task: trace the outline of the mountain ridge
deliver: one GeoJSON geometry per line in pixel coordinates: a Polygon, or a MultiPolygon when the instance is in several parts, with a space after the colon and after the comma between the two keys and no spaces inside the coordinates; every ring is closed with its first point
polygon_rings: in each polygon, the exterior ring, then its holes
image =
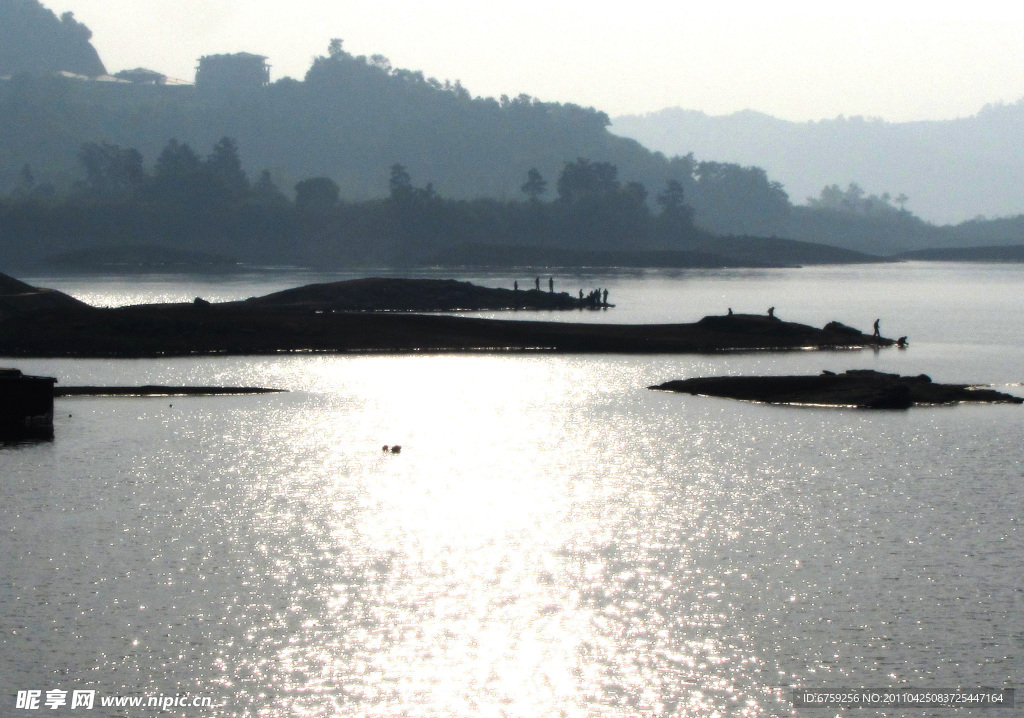
{"type": "Polygon", "coordinates": [[[856,183],[873,192],[904,193],[909,196],[907,207],[921,217],[936,224],[953,224],[980,216],[1011,216],[1024,212],[1024,201],[1017,190],[1024,181],[1024,100],[1009,104],[988,104],[972,116],[946,120],[891,122],[877,118],[851,117],[794,122],[749,109],[726,115],[714,115],[675,107],[641,115],[625,115],[613,118],[610,130],[662,153],[714,157],[720,161],[758,165],[783,184],[795,205],[819,194],[826,185],[856,183]]]}

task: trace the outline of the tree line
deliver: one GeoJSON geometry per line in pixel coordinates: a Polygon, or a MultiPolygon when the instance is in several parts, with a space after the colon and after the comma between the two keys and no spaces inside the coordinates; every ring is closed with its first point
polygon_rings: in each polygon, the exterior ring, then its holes
{"type": "Polygon", "coordinates": [[[347,202],[335,180],[323,175],[300,180],[287,193],[266,169],[254,181],[246,174],[236,141],[225,136],[203,157],[188,144],[170,139],[148,169],[140,151],[107,143],[85,143],[77,154],[81,177],[66,191],[36,180],[30,166],[22,167],[19,185],[0,201],[0,241],[7,256],[28,260],[84,247],[117,244],[154,244],[196,252],[223,253],[247,262],[287,263],[333,267],[427,263],[452,247],[481,244],[603,250],[685,249],[707,234],[697,229],[683,183],[672,177],[651,197],[642,182],[621,180],[615,164],[582,158],[566,163],[552,183],[533,167],[523,176],[519,198],[513,200],[445,198],[429,182],[418,185],[405,165],[394,162],[386,179],[385,198],[347,202]]]}

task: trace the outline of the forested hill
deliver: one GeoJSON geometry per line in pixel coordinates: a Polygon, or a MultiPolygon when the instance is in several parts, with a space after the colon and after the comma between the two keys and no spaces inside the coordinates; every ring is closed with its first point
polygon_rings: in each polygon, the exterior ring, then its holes
{"type": "MultiPolygon", "coordinates": [[[[49,61],[63,56],[50,41],[94,57],[88,30],[66,13],[60,20],[34,0],[0,0],[0,54],[21,46],[19,72],[0,71],[0,199],[36,204],[33,216],[45,214],[48,204],[110,190],[108,179],[136,200],[146,177],[189,176],[203,168],[196,151],[221,145],[225,137],[242,164],[238,173],[284,192],[286,202],[300,199],[292,189],[305,182],[335,188],[343,205],[394,196],[394,168],[399,165],[409,185],[428,198],[443,197],[447,203],[480,198],[507,204],[514,200],[565,207],[576,202],[578,191],[562,184],[582,167],[594,186],[581,188],[586,197],[628,196],[628,202],[601,205],[623,209],[615,230],[596,233],[606,245],[617,236],[626,251],[644,245],[644,237],[624,237],[621,227],[646,225],[666,197],[692,217],[696,229],[720,235],[782,237],[883,255],[928,247],[1015,244],[1024,242],[1024,216],[996,221],[975,221],[948,228],[927,224],[904,207],[903,196],[875,195],[836,177],[810,204],[793,206],[783,186],[757,164],[697,159],[722,157],[692,144],[678,147],[679,155],[668,157],[609,131],[609,117],[596,109],[526,97],[476,98],[458,82],[438,81],[419,72],[395,68],[382,56],[352,56],[337,39],[315,60],[302,81],[287,78],[264,85],[262,72],[252,80],[187,85],[100,81],[56,76],[49,61]],[[33,60],[23,40],[43,53],[33,60]],[[172,167],[174,158],[183,159],[184,167],[172,167]]],[[[471,243],[502,235],[483,220],[504,215],[490,211],[470,218],[482,203],[448,213],[475,228],[471,243]]],[[[552,246],[579,246],[584,238],[548,232],[543,243],[552,246]]],[[[57,61],[61,68],[92,77],[104,69],[97,56],[92,67],[57,61]]],[[[30,236],[0,224],[0,240],[30,236]]],[[[969,182],[947,189],[949,201],[972,189],[969,182]]],[[[261,56],[217,56],[251,62],[262,68],[261,56]]],[[[872,190],[911,191],[906,186],[868,187],[872,190]]],[[[195,236],[210,236],[211,228],[192,227],[195,236]]],[[[843,154],[824,153],[837,168],[843,154]]],[[[918,175],[932,181],[941,173],[921,171],[918,175]]],[[[803,164],[809,176],[815,164],[808,159],[803,164]]],[[[547,229],[569,226],[551,220],[547,229]]],[[[1021,183],[1005,182],[1012,192],[1021,183]]]]}
{"type": "Polygon", "coordinates": [[[24,73],[39,75],[65,71],[92,77],[105,74],[105,69],[96,51],[90,42],[91,34],[88,28],[74,19],[71,13],[66,13],[59,18],[36,0],[0,0],[0,76],[24,73]]]}
{"type": "Polygon", "coordinates": [[[354,201],[387,196],[389,167],[401,162],[417,185],[431,184],[434,191],[449,198],[519,199],[530,169],[535,168],[552,189],[541,200],[553,197],[554,181],[566,163],[582,158],[615,165],[623,182],[639,181],[653,199],[671,177],[679,181],[699,224],[719,233],[779,235],[789,208],[788,196],[762,170],[712,162],[698,163],[692,156],[670,159],[608,132],[608,117],[598,110],[529,98],[474,98],[462,84],[437,81],[418,72],[393,68],[384,57],[353,57],[334,41],[327,55],[316,59],[303,81],[283,79],[266,86],[227,92],[188,86],[155,86],[19,77],[0,83],[0,193],[12,193],[27,178],[65,190],[81,177],[77,156],[84,143],[105,143],[139,150],[150,167],[170,138],[197,148],[209,147],[226,135],[235,140],[250,176],[268,168],[277,185],[289,191],[297,181],[320,176],[336,181],[345,200],[354,201]]]}

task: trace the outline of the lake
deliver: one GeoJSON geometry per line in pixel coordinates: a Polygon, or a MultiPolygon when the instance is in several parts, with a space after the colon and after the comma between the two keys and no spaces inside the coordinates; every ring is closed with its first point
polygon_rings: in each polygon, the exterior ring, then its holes
{"type": "MultiPolygon", "coordinates": [[[[19,690],[68,691],[68,704],[46,713],[71,716],[72,691],[93,690],[98,715],[313,716],[832,716],[845,708],[794,708],[793,688],[1016,689],[1024,678],[1024,527],[1024,414],[1020,405],[928,407],[892,412],[770,406],[650,391],[648,385],[691,376],[879,369],[1024,393],[1024,266],[907,263],[795,269],[555,274],[556,292],[607,288],[614,310],[539,314],[557,321],[677,322],[732,309],[820,325],[834,319],[868,331],[879,317],[884,336],[909,336],[907,350],[671,355],[468,355],[219,357],[158,360],[3,360],[28,372],[57,376],[63,384],[225,384],[281,387],[289,393],[255,396],[58,399],[54,442],[0,447],[0,685],[11,716],[19,690]],[[99,706],[111,697],[210,698],[212,707],[116,708],[99,706]]],[[[237,299],[343,275],[279,272],[217,278],[24,278],[98,304],[237,299]]],[[[862,715],[1015,715],[1011,708],[858,708],[862,715]]],[[[434,274],[494,286],[533,286],[533,275],[434,274]]]]}

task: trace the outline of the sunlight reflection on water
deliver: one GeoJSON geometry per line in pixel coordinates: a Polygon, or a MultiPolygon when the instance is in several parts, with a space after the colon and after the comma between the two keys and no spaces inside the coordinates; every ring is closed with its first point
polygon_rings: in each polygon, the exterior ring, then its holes
{"type": "MultiPolygon", "coordinates": [[[[1021,683],[1024,609],[1018,563],[1024,544],[1018,517],[1022,488],[1020,407],[965,407],[882,413],[772,407],[647,391],[646,386],[671,378],[718,373],[807,372],[863,366],[953,374],[970,370],[1008,380],[1020,370],[1001,348],[964,346],[953,358],[933,344],[903,352],[716,356],[306,356],[118,361],[26,360],[23,369],[62,376],[62,383],[180,383],[278,386],[291,393],[249,397],[60,400],[55,443],[3,450],[0,516],[3,633],[0,644],[0,685],[98,689],[108,694],[188,692],[222,698],[218,718],[297,716],[792,716],[788,688],[795,685],[946,686],[1021,683]]],[[[934,319],[924,311],[905,320],[925,330],[934,319]]]]}

